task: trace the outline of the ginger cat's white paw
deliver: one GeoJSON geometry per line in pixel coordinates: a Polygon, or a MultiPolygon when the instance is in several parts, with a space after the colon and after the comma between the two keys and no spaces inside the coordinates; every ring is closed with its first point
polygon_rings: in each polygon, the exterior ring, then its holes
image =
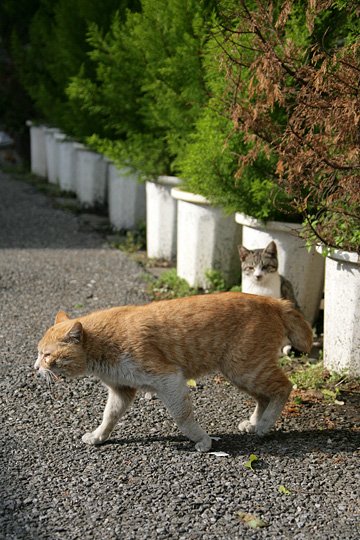
{"type": "Polygon", "coordinates": [[[242,432],[251,433],[255,433],[256,429],[256,426],[249,421],[251,420],[244,420],[239,424],[238,429],[242,432]]]}
{"type": "Polygon", "coordinates": [[[202,452],[206,452],[210,450],[212,445],[212,441],[210,437],[206,435],[205,437],[198,442],[196,443],[195,447],[197,451],[202,452]]]}
{"type": "Polygon", "coordinates": [[[87,444],[92,445],[97,445],[102,443],[106,439],[102,439],[94,434],[94,432],[87,432],[89,433],[85,433],[82,437],[82,441],[87,444]]]}

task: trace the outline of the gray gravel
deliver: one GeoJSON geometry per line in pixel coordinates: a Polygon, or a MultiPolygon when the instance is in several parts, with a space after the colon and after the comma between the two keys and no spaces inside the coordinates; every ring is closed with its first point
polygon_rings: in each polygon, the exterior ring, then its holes
{"type": "Polygon", "coordinates": [[[220,437],[213,450],[227,452],[227,456],[197,454],[190,443],[181,436],[159,400],[147,400],[140,396],[114,433],[110,442],[96,449],[82,443],[81,435],[98,424],[106,398],[106,392],[99,382],[89,379],[58,384],[51,396],[44,383],[35,378],[32,369],[36,354],[36,345],[44,330],[50,325],[57,310],[62,308],[74,315],[107,306],[147,301],[143,270],[122,253],[107,247],[100,235],[83,227],[79,218],[53,207],[50,199],[40,194],[32,187],[0,173],[0,357],[2,378],[0,390],[1,424],[1,513],[0,536],[7,539],[167,539],[204,540],[257,538],[336,539],[356,539],[360,537],[359,518],[359,427],[354,421],[359,402],[354,395],[343,406],[311,402],[298,413],[283,416],[275,433],[262,440],[236,432],[238,419],[248,416],[252,403],[223,382],[206,379],[192,393],[198,418],[211,435],[220,437]],[[253,514],[267,522],[266,528],[252,529],[241,521],[238,512],[253,514]],[[252,452],[260,458],[252,471],[243,466],[252,452]],[[281,484],[289,490],[290,494],[279,493],[281,484]]]}

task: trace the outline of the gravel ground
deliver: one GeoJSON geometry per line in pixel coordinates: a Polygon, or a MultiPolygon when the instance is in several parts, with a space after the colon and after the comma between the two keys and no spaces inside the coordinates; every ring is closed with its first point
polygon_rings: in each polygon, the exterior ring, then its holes
{"type": "Polygon", "coordinates": [[[360,538],[359,515],[359,426],[355,423],[359,402],[355,394],[344,401],[345,405],[311,402],[293,412],[291,406],[278,423],[277,431],[262,440],[236,431],[239,418],[247,417],[253,404],[222,380],[206,378],[192,393],[197,417],[211,435],[220,437],[213,449],[228,455],[197,454],[190,443],[181,436],[159,400],[148,401],[141,395],[114,432],[112,440],[97,449],[83,444],[80,435],[98,425],[107,394],[99,382],[89,378],[59,384],[51,395],[44,383],[34,377],[32,367],[35,359],[37,342],[61,307],[73,315],[108,306],[147,301],[143,270],[121,252],[108,248],[99,234],[83,227],[78,217],[53,207],[50,199],[39,193],[31,186],[0,172],[0,357],[2,377],[0,390],[1,424],[1,539],[126,539],[266,539],[356,539],[360,538]],[[266,523],[265,527],[253,529],[239,516],[241,512],[259,517],[266,523]],[[253,452],[259,459],[250,470],[244,464],[253,452]],[[284,486],[289,493],[280,493],[279,486],[284,486]]]}

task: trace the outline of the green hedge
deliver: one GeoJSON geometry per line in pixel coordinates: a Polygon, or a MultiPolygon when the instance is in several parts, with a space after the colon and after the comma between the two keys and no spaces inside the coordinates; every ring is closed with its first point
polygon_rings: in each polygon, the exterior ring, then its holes
{"type": "Polygon", "coordinates": [[[92,48],[90,56],[95,74],[94,79],[81,75],[73,78],[68,90],[69,97],[85,111],[98,116],[100,129],[94,131],[88,142],[103,152],[116,162],[132,166],[148,177],[177,172],[174,168],[174,159],[182,153],[186,141],[193,129],[194,125],[208,98],[204,82],[203,61],[203,48],[208,36],[212,18],[213,2],[201,0],[141,0],[142,13],[129,13],[125,23],[116,16],[107,35],[102,34],[96,25],[91,28],[89,39],[92,48]]]}
{"type": "Polygon", "coordinates": [[[102,31],[107,31],[116,11],[123,17],[129,6],[139,10],[140,2],[128,0],[65,0],[40,0],[39,7],[32,18],[29,27],[29,40],[25,45],[18,34],[13,37],[13,52],[17,63],[19,75],[23,85],[32,99],[41,120],[61,128],[71,134],[83,139],[90,133],[94,124],[94,118],[84,110],[80,111],[68,98],[66,90],[71,78],[81,72],[92,78],[92,64],[88,55],[90,48],[87,38],[90,25],[95,22],[102,31]]]}

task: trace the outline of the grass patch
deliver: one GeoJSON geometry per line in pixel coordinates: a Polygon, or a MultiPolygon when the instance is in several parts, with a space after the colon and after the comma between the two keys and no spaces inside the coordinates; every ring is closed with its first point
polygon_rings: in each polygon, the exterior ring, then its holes
{"type": "Polygon", "coordinates": [[[234,292],[241,292],[241,286],[237,285],[230,287],[226,286],[225,280],[221,272],[217,270],[210,269],[205,272],[205,277],[208,283],[207,287],[206,292],[225,292],[229,291],[234,292]]]}
{"type": "Polygon", "coordinates": [[[166,271],[158,278],[149,283],[148,293],[154,300],[169,299],[184,297],[200,293],[197,289],[190,287],[186,280],[178,276],[175,267],[171,269],[166,271]]]}
{"type": "Polygon", "coordinates": [[[133,254],[139,251],[143,251],[146,247],[146,223],[139,223],[137,229],[130,231],[126,231],[124,235],[119,235],[117,239],[111,241],[110,246],[114,248],[125,252],[129,254],[133,254]]]}
{"type": "Polygon", "coordinates": [[[231,288],[227,288],[221,272],[214,270],[208,270],[205,274],[208,284],[206,289],[191,287],[186,280],[178,276],[175,268],[171,268],[170,270],[166,271],[158,278],[150,282],[148,289],[148,294],[155,300],[179,298],[199,294],[209,294],[218,292],[233,291],[241,292],[241,286],[235,286],[231,288]]]}
{"type": "Polygon", "coordinates": [[[319,397],[326,400],[337,402],[341,399],[341,392],[358,391],[360,387],[360,379],[350,377],[345,371],[341,373],[331,372],[324,367],[323,361],[319,361],[315,363],[309,362],[305,356],[299,359],[291,359],[282,366],[287,373],[293,385],[295,390],[308,392],[312,392],[319,397]]]}

